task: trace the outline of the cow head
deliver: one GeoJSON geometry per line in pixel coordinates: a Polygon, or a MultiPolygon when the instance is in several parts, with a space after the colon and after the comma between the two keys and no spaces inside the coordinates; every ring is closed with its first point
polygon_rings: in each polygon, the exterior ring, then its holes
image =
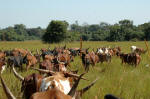
{"type": "Polygon", "coordinates": [[[38,74],[33,73],[33,74],[30,75],[24,78],[24,80],[22,82],[21,90],[23,93],[23,97],[25,97],[26,99],[30,99],[29,98],[33,93],[37,92],[39,87],[38,88],[39,84],[39,80],[42,79],[42,76],[38,74]]]}

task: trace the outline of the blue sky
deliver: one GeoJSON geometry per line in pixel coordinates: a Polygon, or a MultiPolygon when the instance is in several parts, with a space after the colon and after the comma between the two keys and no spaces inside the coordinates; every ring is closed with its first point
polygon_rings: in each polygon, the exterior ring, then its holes
{"type": "Polygon", "coordinates": [[[65,20],[71,24],[78,20],[79,24],[81,24],[82,25],[85,21],[89,24],[98,24],[101,22],[107,22],[111,24],[113,24],[123,19],[128,19],[133,20],[135,25],[141,24],[145,22],[149,22],[150,20],[150,0],[0,0],[0,28],[9,27],[7,26],[12,26],[15,24],[24,24],[28,27],[36,27],[40,26],[44,28],[46,28],[50,21],[53,20],[65,20]]]}

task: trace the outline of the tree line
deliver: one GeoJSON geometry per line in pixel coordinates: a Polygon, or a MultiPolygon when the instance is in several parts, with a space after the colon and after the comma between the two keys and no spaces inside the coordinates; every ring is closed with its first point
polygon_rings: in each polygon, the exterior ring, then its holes
{"type": "Polygon", "coordinates": [[[122,20],[117,23],[112,25],[105,22],[101,22],[100,24],[96,24],[88,25],[89,24],[78,25],[77,21],[76,23],[71,25],[70,30],[70,31],[75,34],[79,33],[83,40],[90,41],[132,41],[143,40],[145,39],[150,40],[150,22],[138,25],[139,26],[133,25],[133,21],[125,19],[126,20],[122,20]]]}
{"type": "Polygon", "coordinates": [[[0,29],[0,39],[1,41],[5,40],[10,41],[15,41],[34,40],[41,40],[47,43],[51,43],[65,41],[77,41],[81,38],[85,41],[140,41],[146,39],[146,40],[150,40],[150,22],[144,23],[145,24],[135,25],[134,26],[133,21],[125,19],[114,24],[110,24],[105,22],[101,22],[100,24],[92,24],[90,25],[86,23],[82,24],[84,25],[79,25],[77,20],[75,23],[69,25],[69,23],[65,21],[56,20],[52,20],[49,24],[46,29],[40,28],[42,27],[32,28],[26,28],[26,26],[22,24],[13,25],[15,26],[13,27],[8,27],[4,29],[0,29]]]}
{"type": "Polygon", "coordinates": [[[10,26],[9,27],[2,29],[0,29],[0,41],[18,41],[33,40],[40,40],[45,31],[45,29],[40,28],[42,27],[32,28],[26,28],[26,26],[22,24],[17,24],[13,26],[14,27],[10,26]]]}

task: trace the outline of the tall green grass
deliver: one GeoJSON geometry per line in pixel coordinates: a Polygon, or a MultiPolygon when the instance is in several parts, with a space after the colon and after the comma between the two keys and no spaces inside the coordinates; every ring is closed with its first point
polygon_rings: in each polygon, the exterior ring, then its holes
{"type": "MultiPolygon", "coordinates": [[[[85,77],[90,80],[88,81],[81,80],[81,81],[78,88],[79,89],[83,88],[98,77],[99,79],[93,87],[87,92],[83,95],[83,99],[103,99],[104,95],[108,93],[110,93],[124,99],[150,99],[150,67],[146,67],[147,63],[148,64],[150,65],[150,57],[148,57],[148,53],[147,53],[141,56],[142,60],[140,64],[136,68],[133,66],[126,64],[122,65],[121,62],[120,58],[116,57],[117,56],[112,57],[112,62],[110,63],[100,63],[96,64],[93,68],[91,65],[89,73],[85,74],[85,77]]],[[[78,47],[80,46],[79,42],[64,43],[56,44],[43,44],[42,42],[38,41],[27,41],[23,42],[1,42],[0,45],[0,49],[5,49],[22,48],[31,50],[35,51],[37,49],[46,48],[51,47],[49,48],[53,48],[56,46],[63,46],[66,44],[68,48],[73,47],[78,47]]],[[[91,47],[90,48],[90,52],[94,47],[95,51],[97,47],[109,46],[112,47],[117,46],[121,46],[122,50],[122,51],[127,53],[130,52],[130,47],[131,45],[135,45],[146,49],[144,42],[83,42],[83,48],[91,47]]],[[[15,96],[19,99],[21,99],[22,94],[20,90],[21,86],[21,82],[17,79],[14,76],[12,72],[11,74],[8,68],[2,75],[6,83],[15,96]]],[[[83,73],[84,71],[80,57],[76,57],[72,63],[70,68],[73,70],[79,69],[79,74],[83,73]]],[[[30,71],[25,71],[22,73],[18,71],[22,76],[26,76],[34,72],[36,72],[32,70],[28,70],[30,71]]],[[[6,99],[5,94],[2,89],[2,87],[0,87],[0,99],[6,99]]],[[[150,47],[150,42],[149,45],[150,47]]],[[[24,67],[25,69],[25,64],[24,67]]]]}

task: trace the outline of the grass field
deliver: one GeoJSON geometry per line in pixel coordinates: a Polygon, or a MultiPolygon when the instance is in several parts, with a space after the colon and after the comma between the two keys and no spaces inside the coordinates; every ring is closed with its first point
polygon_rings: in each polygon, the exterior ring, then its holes
{"type": "MultiPolygon", "coordinates": [[[[90,70],[84,77],[88,78],[91,81],[87,81],[81,80],[78,89],[82,88],[89,84],[91,82],[98,77],[99,77],[99,79],[95,85],[87,92],[83,95],[83,99],[103,99],[104,95],[108,93],[111,93],[123,99],[150,99],[150,66],[145,66],[148,64],[150,65],[150,58],[147,53],[143,55],[141,55],[142,59],[141,63],[135,68],[134,66],[128,65],[122,65],[121,62],[120,58],[114,56],[111,63],[105,63],[101,64],[101,63],[96,64],[95,68],[90,67],[90,70]],[[102,72],[101,71],[105,69],[105,70],[106,71],[102,72]]],[[[62,46],[66,44],[68,48],[73,47],[78,47],[80,46],[79,42],[66,43],[54,44],[48,45],[50,44],[42,44],[42,42],[38,41],[27,41],[25,42],[0,42],[0,49],[5,49],[22,48],[31,50],[35,51],[37,49],[46,48],[51,47],[49,48],[53,48],[56,46],[62,46]]],[[[130,52],[130,46],[133,45],[146,49],[145,43],[143,42],[83,42],[83,48],[91,47],[90,48],[91,51],[94,47],[96,51],[96,47],[108,46],[112,47],[116,46],[120,46],[121,47],[123,52],[130,52]]],[[[15,76],[7,70],[2,74],[2,75],[6,83],[15,96],[19,99],[21,99],[22,92],[21,94],[20,90],[21,84],[19,80],[15,78],[15,76]]],[[[84,70],[81,61],[80,57],[76,57],[73,63],[71,63],[71,69],[74,70],[79,69],[79,74],[83,73],[84,70]]],[[[32,70],[28,70],[30,71],[24,71],[23,73],[19,72],[22,76],[25,76],[30,74],[34,72],[36,72],[32,70]]],[[[5,95],[2,89],[2,87],[0,87],[0,99],[6,99],[5,95]]],[[[148,42],[148,43],[150,47],[150,42],[148,42]]],[[[25,69],[25,64],[24,67],[25,69]]]]}

